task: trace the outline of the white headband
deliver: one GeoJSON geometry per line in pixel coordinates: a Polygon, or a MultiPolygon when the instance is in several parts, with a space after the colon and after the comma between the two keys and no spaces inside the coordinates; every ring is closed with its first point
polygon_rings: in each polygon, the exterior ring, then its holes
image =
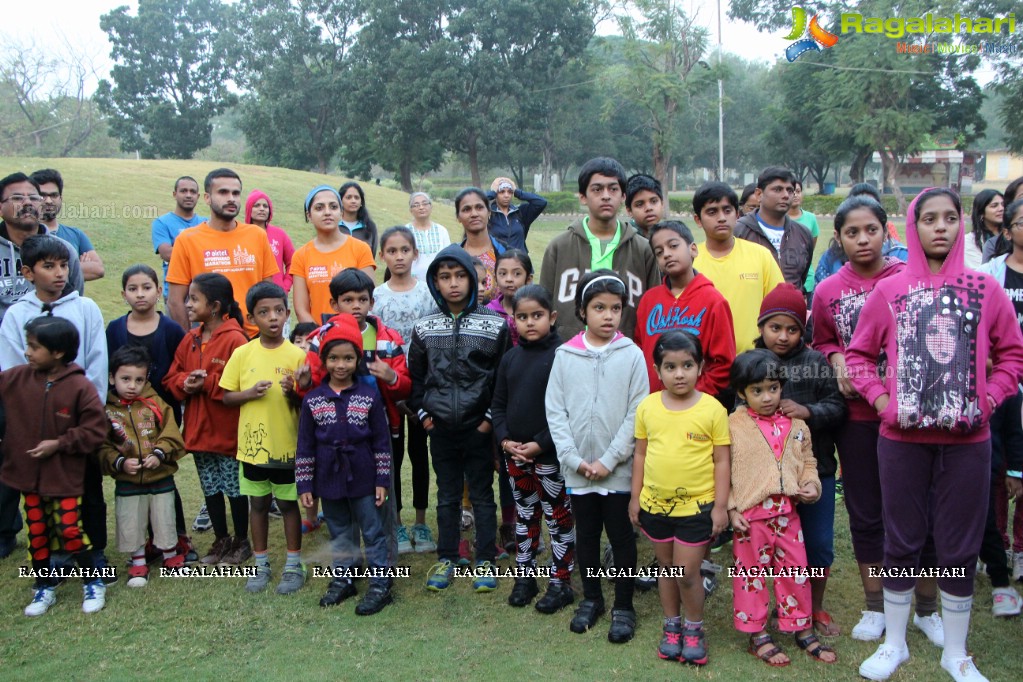
{"type": "Polygon", "coordinates": [[[584,298],[587,290],[594,284],[602,280],[613,280],[621,285],[624,290],[625,284],[619,277],[611,275],[605,275],[603,276],[599,276],[590,281],[582,290],[581,298],[584,298]]]}

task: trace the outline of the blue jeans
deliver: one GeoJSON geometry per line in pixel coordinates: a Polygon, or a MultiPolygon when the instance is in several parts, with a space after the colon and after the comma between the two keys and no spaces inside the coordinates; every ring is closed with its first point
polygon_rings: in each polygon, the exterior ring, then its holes
{"type": "Polygon", "coordinates": [[[476,428],[450,430],[438,425],[429,432],[432,458],[437,484],[438,558],[456,563],[459,557],[458,548],[460,533],[460,511],[464,480],[468,486],[475,519],[476,535],[476,560],[494,562],[496,553],[495,548],[497,527],[495,502],[493,490],[494,466],[492,443],[493,433],[480,433],[476,428]]]}
{"type": "Polygon", "coordinates": [[[813,504],[797,504],[796,509],[802,525],[807,556],[807,566],[817,568],[829,568],[834,560],[834,519],[836,502],[835,497],[836,480],[834,476],[820,478],[822,490],[820,498],[813,504]]]}
{"type": "MultiPolygon", "coordinates": [[[[381,509],[376,507],[374,495],[336,500],[321,499],[321,508],[330,533],[330,542],[332,554],[332,567],[336,569],[351,570],[361,565],[361,557],[358,545],[353,542],[352,538],[357,536],[354,526],[361,532],[365,545],[366,560],[370,568],[386,568],[390,566],[388,559],[388,538],[383,521],[381,509]]],[[[370,578],[370,584],[389,584],[388,579],[381,577],[370,578]]]]}

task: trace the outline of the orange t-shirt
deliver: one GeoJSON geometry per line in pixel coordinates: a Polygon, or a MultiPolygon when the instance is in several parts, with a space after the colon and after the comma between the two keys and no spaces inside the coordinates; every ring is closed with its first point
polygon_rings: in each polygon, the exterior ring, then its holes
{"type": "MultiPolygon", "coordinates": [[[[204,222],[180,233],[175,242],[166,278],[169,283],[188,286],[195,276],[207,272],[221,273],[231,281],[235,299],[241,308],[243,316],[247,315],[245,300],[246,294],[253,285],[279,273],[277,263],[265,231],[257,226],[239,222],[233,230],[224,232],[210,228],[208,223],[204,222]]],[[[245,331],[251,338],[259,330],[254,326],[245,324],[245,331]]]]}
{"type": "Polygon", "coordinates": [[[349,236],[340,247],[330,252],[320,252],[312,240],[297,250],[292,257],[290,275],[304,278],[310,301],[310,313],[318,323],[322,314],[335,315],[331,307],[329,284],[334,275],[349,267],[361,268],[377,266],[369,247],[364,241],[349,236]]]}

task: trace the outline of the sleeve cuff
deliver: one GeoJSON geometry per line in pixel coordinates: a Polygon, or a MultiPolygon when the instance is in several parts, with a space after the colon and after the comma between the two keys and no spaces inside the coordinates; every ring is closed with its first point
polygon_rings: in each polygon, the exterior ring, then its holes
{"type": "Polygon", "coordinates": [[[1019,470],[1010,470],[1006,472],[1006,476],[1014,478],[1023,478],[1023,471],[1019,470]]]}

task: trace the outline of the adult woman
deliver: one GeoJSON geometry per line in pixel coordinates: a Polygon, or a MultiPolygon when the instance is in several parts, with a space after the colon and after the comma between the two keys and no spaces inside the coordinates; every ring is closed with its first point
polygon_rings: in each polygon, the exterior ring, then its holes
{"type": "Polygon", "coordinates": [[[464,237],[460,244],[469,255],[480,259],[486,268],[487,276],[484,298],[488,301],[495,297],[497,290],[495,272],[497,256],[507,249],[506,245],[490,235],[488,227],[490,212],[486,195],[480,188],[471,187],[462,190],[455,198],[456,217],[464,229],[464,237]]]}
{"type": "Polygon", "coordinates": [[[273,277],[273,282],[283,288],[286,292],[290,292],[292,285],[292,277],[289,272],[293,255],[295,251],[292,241],[285,231],[279,227],[270,224],[273,214],[273,204],[268,195],[260,190],[253,190],[247,199],[246,206],[245,222],[257,225],[265,230],[277,263],[280,272],[273,277]]]}
{"type": "Polygon", "coordinates": [[[339,226],[341,231],[354,236],[369,245],[371,253],[377,253],[378,239],[377,226],[371,218],[367,209],[364,192],[360,185],[353,181],[342,184],[338,191],[341,201],[342,213],[339,226]]]}
{"type": "Polygon", "coordinates": [[[436,254],[442,249],[450,244],[450,236],[446,228],[431,220],[432,202],[428,194],[424,192],[415,192],[410,195],[409,201],[410,213],[413,219],[405,226],[411,229],[415,238],[418,257],[412,267],[412,272],[417,280],[425,282],[427,271],[436,254]]]}
{"type": "Polygon", "coordinates": [[[973,270],[979,268],[983,261],[982,255],[984,246],[989,239],[996,238],[1000,233],[1004,209],[1003,194],[997,190],[987,189],[980,192],[975,196],[971,215],[972,233],[967,236],[965,244],[965,266],[973,270]]]}
{"type": "Polygon", "coordinates": [[[366,244],[339,229],[338,222],[342,214],[340,194],[330,186],[322,185],[311,190],[305,201],[306,222],[311,222],[316,230],[315,238],[296,251],[292,259],[290,273],[293,277],[293,303],[298,321],[321,324],[324,318],[333,314],[330,304],[331,296],[329,286],[334,275],[348,267],[359,267],[372,277],[376,266],[372,253],[366,244]]]}

